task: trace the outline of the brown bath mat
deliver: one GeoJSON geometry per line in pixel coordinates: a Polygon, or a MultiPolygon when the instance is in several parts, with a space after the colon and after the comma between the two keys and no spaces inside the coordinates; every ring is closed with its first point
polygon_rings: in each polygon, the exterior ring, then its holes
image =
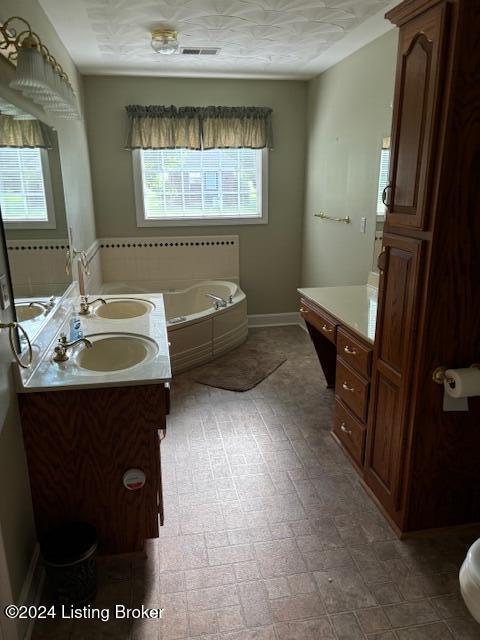
{"type": "Polygon", "coordinates": [[[283,353],[276,351],[270,351],[263,347],[251,345],[248,342],[233,351],[213,361],[194,370],[191,375],[192,379],[201,384],[222,389],[240,392],[248,391],[257,385],[284,363],[287,359],[283,353]]]}

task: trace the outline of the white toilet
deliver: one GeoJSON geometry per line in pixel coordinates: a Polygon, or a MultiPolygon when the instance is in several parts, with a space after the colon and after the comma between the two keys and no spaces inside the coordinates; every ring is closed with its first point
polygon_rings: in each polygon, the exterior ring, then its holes
{"type": "Polygon", "coordinates": [[[480,623],[480,537],[470,548],[460,570],[459,576],[461,593],[465,603],[470,612],[476,621],[480,623]]]}

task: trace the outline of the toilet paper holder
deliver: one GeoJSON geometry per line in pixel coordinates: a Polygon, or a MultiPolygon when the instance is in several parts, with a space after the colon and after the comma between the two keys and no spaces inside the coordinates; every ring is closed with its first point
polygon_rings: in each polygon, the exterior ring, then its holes
{"type": "MultiPolygon", "coordinates": [[[[432,378],[435,383],[443,386],[445,381],[453,388],[455,387],[455,382],[453,379],[446,376],[446,372],[448,369],[448,367],[440,366],[433,371],[432,378]]],[[[470,367],[480,369],[480,363],[474,363],[470,367]]]]}

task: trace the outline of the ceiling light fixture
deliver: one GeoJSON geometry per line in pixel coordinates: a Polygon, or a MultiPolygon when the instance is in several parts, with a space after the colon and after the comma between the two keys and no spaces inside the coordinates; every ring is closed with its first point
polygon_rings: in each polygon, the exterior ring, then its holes
{"type": "Polygon", "coordinates": [[[179,44],[177,40],[177,32],[169,29],[157,29],[151,32],[152,39],[151,40],[151,45],[154,51],[164,55],[171,55],[177,53],[179,49],[179,44]]]}
{"type": "Polygon", "coordinates": [[[13,16],[0,24],[0,51],[5,58],[16,67],[15,78],[9,83],[10,87],[21,92],[26,96],[42,106],[44,110],[54,113],[58,118],[73,119],[80,119],[76,97],[67,75],[37,34],[32,29],[29,23],[24,18],[13,16]],[[11,26],[11,22],[18,22],[22,25],[22,29],[19,33],[11,26]]]}

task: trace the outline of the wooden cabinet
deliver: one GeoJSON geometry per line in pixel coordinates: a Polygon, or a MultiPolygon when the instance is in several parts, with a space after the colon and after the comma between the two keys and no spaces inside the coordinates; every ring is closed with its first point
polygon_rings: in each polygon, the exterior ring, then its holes
{"type": "Polygon", "coordinates": [[[100,551],[104,553],[121,553],[142,550],[145,539],[159,536],[159,521],[163,524],[163,503],[161,489],[160,439],[165,433],[170,390],[162,385],[145,385],[116,388],[103,388],[21,394],[19,400],[37,531],[39,535],[52,527],[68,521],[83,520],[95,525],[98,532],[100,551]],[[123,486],[123,475],[129,469],[140,469],[145,472],[146,482],[143,488],[132,491],[123,486]]]}
{"type": "Polygon", "coordinates": [[[366,344],[364,353],[355,343],[356,336],[336,318],[337,376],[336,418],[332,432],[357,465],[371,494],[399,534],[422,529],[477,523],[480,518],[480,397],[469,398],[469,411],[443,411],[443,386],[435,383],[432,374],[439,365],[451,368],[467,367],[480,360],[480,189],[479,185],[480,165],[480,2],[469,0],[406,0],[386,15],[400,29],[392,138],[391,186],[387,189],[388,205],[384,233],[384,247],[380,259],[380,278],[376,332],[373,359],[366,344]]]}
{"type": "Polygon", "coordinates": [[[445,77],[445,49],[447,45],[449,1],[431,3],[431,8],[410,20],[400,31],[393,119],[390,181],[384,195],[389,212],[391,224],[421,229],[425,227],[428,210],[428,200],[433,174],[433,159],[438,147],[438,127],[441,110],[442,88],[445,77]]]}
{"type": "Polygon", "coordinates": [[[477,42],[480,31],[480,3],[467,0],[407,0],[386,15],[400,28],[392,140],[392,163],[381,270],[364,477],[372,493],[399,532],[478,522],[480,510],[480,466],[477,459],[480,448],[480,398],[469,399],[469,412],[443,411],[443,390],[431,377],[436,366],[465,367],[480,359],[480,277],[480,192],[478,182],[480,159],[480,49],[477,42]]]}
{"type": "Polygon", "coordinates": [[[336,349],[336,334],[337,326],[335,320],[325,311],[310,301],[303,298],[301,298],[300,313],[306,324],[307,329],[314,344],[327,384],[327,388],[335,388],[336,349]]]}
{"type": "Polygon", "coordinates": [[[366,421],[368,413],[372,347],[364,338],[345,326],[340,318],[336,318],[321,306],[302,296],[300,311],[315,347],[329,387],[335,387],[335,421],[332,432],[337,441],[342,445],[355,464],[361,467],[364,463],[366,434],[366,421]]]}
{"type": "Polygon", "coordinates": [[[383,274],[380,282],[379,301],[372,381],[372,396],[367,448],[365,478],[393,519],[401,506],[402,483],[405,452],[408,414],[411,398],[409,391],[414,367],[414,353],[416,337],[416,326],[421,287],[421,258],[422,241],[418,239],[384,234],[383,274]]]}
{"type": "Polygon", "coordinates": [[[334,344],[336,344],[336,339],[337,323],[327,312],[310,301],[303,298],[302,297],[300,311],[301,315],[306,322],[314,327],[327,339],[334,344]]]}
{"type": "Polygon", "coordinates": [[[365,424],[358,420],[346,407],[340,400],[337,400],[335,410],[335,419],[333,431],[338,440],[346,449],[356,464],[362,467],[364,459],[366,428],[365,424]]]}
{"type": "Polygon", "coordinates": [[[367,346],[358,339],[354,337],[344,329],[339,328],[337,336],[337,353],[349,366],[357,371],[364,377],[369,378],[371,371],[372,350],[370,346],[367,346]]]}
{"type": "Polygon", "coordinates": [[[366,421],[367,416],[368,402],[369,382],[348,366],[341,358],[337,358],[336,377],[336,394],[343,402],[362,422],[366,421]]]}

